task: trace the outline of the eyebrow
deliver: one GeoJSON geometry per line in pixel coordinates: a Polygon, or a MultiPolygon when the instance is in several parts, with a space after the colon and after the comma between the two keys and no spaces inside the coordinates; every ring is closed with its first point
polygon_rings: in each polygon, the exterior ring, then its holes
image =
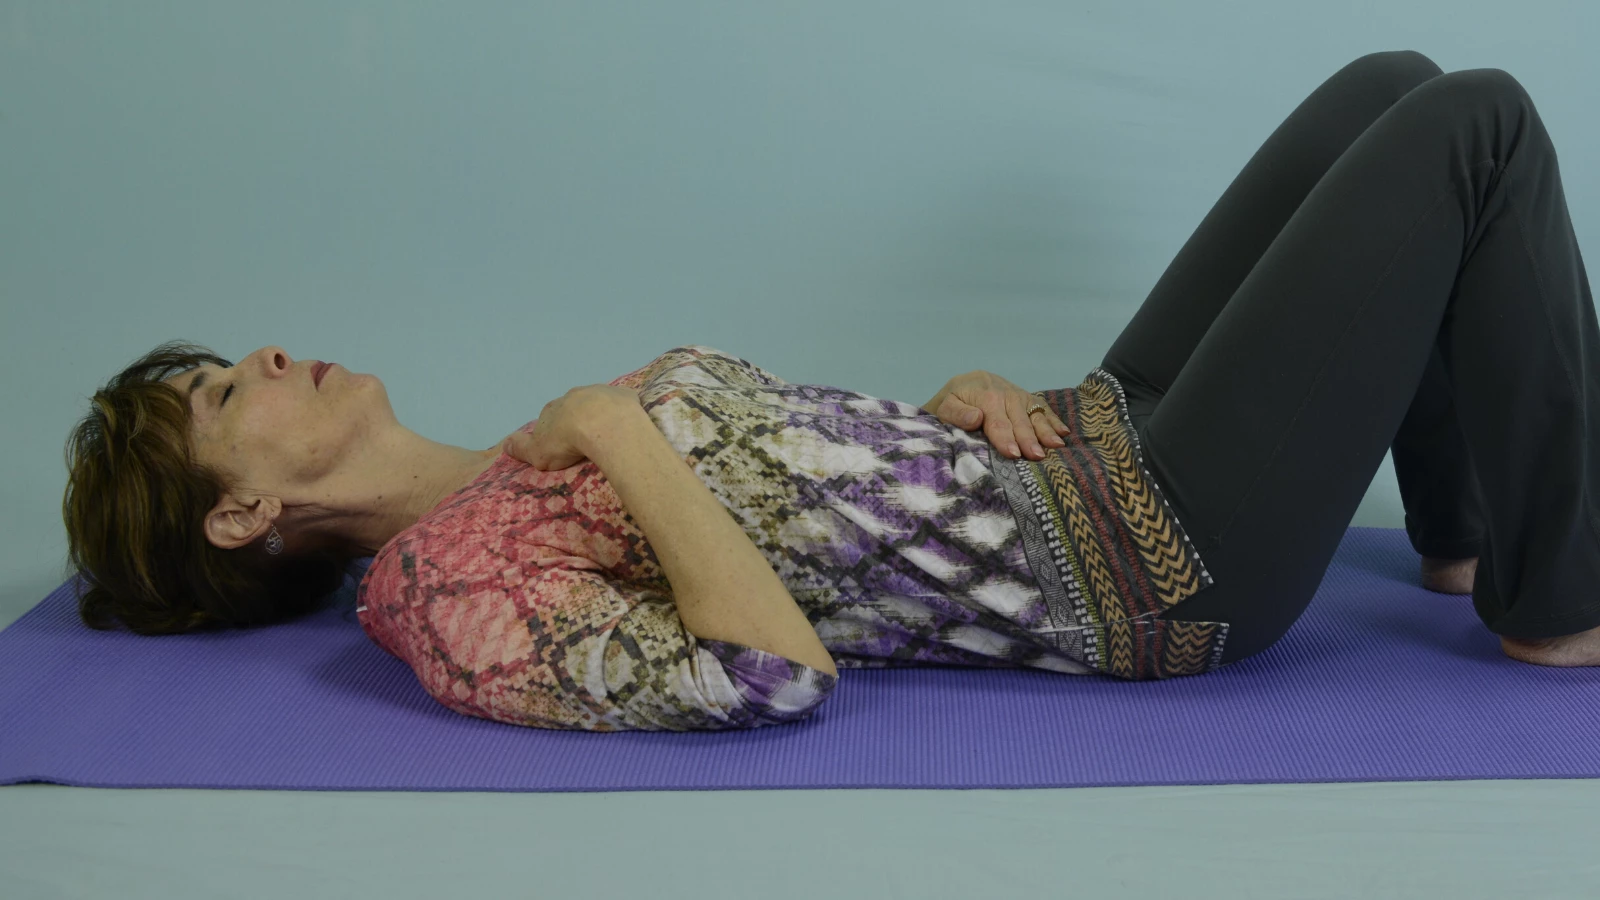
{"type": "Polygon", "coordinates": [[[194,402],[194,395],[197,389],[201,387],[205,380],[207,374],[203,371],[199,371],[190,383],[187,392],[191,415],[195,415],[194,402]]]}

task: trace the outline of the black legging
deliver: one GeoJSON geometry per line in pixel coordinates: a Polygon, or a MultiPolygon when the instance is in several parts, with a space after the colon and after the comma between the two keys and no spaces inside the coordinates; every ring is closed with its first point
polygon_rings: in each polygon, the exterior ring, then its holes
{"type": "Polygon", "coordinates": [[[1527,91],[1504,70],[1485,68],[1446,73],[1419,52],[1373,53],[1350,63],[1317,88],[1267,139],[1188,240],[1105,357],[1102,366],[1123,381],[1146,462],[1216,583],[1170,609],[1162,618],[1233,623],[1222,662],[1258,654],[1284,635],[1310,602],[1374,474],[1392,447],[1412,547],[1426,557],[1479,558],[1472,604],[1492,633],[1519,638],[1562,636],[1600,626],[1600,464],[1600,330],[1564,197],[1555,150],[1527,91]]]}

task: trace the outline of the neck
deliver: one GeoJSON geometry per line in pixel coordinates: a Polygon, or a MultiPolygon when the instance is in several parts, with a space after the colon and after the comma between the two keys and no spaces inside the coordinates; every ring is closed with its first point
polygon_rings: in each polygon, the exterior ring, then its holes
{"type": "Polygon", "coordinates": [[[429,440],[402,427],[364,446],[342,469],[316,487],[304,506],[305,520],[293,525],[297,530],[319,536],[353,558],[375,555],[382,546],[488,469],[500,455],[499,445],[485,450],[472,450],[429,440]]]}

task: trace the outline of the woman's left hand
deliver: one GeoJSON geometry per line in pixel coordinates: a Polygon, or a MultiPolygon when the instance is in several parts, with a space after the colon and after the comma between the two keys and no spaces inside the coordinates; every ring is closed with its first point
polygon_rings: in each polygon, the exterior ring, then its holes
{"type": "Polygon", "coordinates": [[[637,389],[605,384],[595,384],[573,388],[561,397],[547,403],[537,419],[531,432],[514,432],[502,441],[501,451],[542,471],[565,469],[578,464],[588,458],[586,448],[589,437],[604,418],[629,407],[640,409],[637,389]]]}
{"type": "Polygon", "coordinates": [[[923,408],[947,423],[971,432],[982,427],[995,449],[1005,456],[1015,458],[1025,456],[1036,461],[1046,456],[1045,447],[1061,448],[1067,445],[1062,436],[1071,432],[1048,405],[1037,419],[1027,413],[1029,406],[1042,398],[993,373],[976,370],[952,378],[923,408]]]}

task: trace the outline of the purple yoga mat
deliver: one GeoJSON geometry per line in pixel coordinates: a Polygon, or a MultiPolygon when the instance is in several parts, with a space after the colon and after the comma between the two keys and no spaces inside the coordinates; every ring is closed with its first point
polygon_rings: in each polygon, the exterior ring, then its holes
{"type": "Polygon", "coordinates": [[[75,577],[0,634],[0,785],[34,781],[102,787],[360,790],[563,791],[791,788],[1027,788],[1128,785],[1600,777],[1600,669],[1536,667],[1509,660],[1473,612],[1469,597],[1431,593],[1418,586],[1418,559],[1400,529],[1350,528],[1310,608],[1280,642],[1262,654],[1202,676],[1143,682],[1032,671],[929,667],[891,670],[843,670],[835,693],[807,722],[732,732],[564,732],[507,725],[454,714],[426,695],[408,667],[369,642],[353,619],[353,577],[325,608],[293,624],[236,633],[148,638],[89,630],[75,618],[75,577]]]}

